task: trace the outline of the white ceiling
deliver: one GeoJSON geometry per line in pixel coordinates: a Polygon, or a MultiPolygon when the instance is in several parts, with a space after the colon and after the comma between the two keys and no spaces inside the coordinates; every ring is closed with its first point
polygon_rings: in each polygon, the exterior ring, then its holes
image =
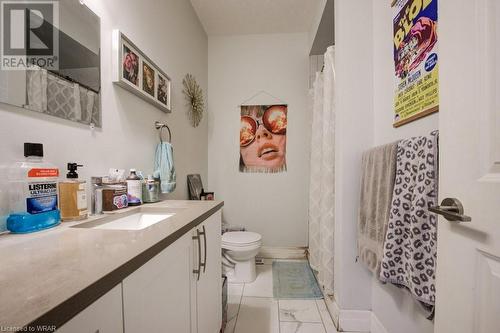
{"type": "Polygon", "coordinates": [[[264,34],[267,33],[285,33],[306,32],[310,31],[315,16],[322,1],[320,0],[190,0],[208,35],[264,34]]]}

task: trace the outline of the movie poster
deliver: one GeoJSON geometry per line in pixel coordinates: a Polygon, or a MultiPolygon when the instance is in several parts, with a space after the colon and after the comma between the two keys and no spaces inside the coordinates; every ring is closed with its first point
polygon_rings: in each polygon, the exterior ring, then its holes
{"type": "Polygon", "coordinates": [[[393,21],[394,29],[395,94],[394,100],[395,108],[394,128],[435,112],[439,111],[438,66],[438,46],[437,27],[438,21],[437,0],[397,0],[394,5],[394,17],[393,21]]]}
{"type": "Polygon", "coordinates": [[[241,109],[240,136],[240,159],[239,166],[240,172],[255,172],[274,173],[286,171],[286,141],[287,119],[287,105],[243,105],[241,109]]]}

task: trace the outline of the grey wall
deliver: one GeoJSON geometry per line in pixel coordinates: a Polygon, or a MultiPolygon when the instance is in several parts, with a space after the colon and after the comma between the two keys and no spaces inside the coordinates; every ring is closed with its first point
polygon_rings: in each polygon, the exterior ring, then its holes
{"type": "MultiPolygon", "coordinates": [[[[230,224],[243,225],[248,229],[262,234],[264,246],[307,246],[309,161],[310,139],[310,112],[308,100],[308,79],[309,63],[307,34],[277,34],[275,35],[252,35],[209,37],[209,89],[210,93],[209,108],[209,189],[215,192],[217,198],[225,201],[223,212],[223,219],[230,224]],[[261,90],[265,91],[288,103],[287,158],[288,172],[273,174],[239,172],[239,148],[240,104],[261,90]]],[[[254,104],[272,104],[281,102],[265,94],[262,94],[248,102],[254,104]]]]}
{"type": "MultiPolygon", "coordinates": [[[[389,2],[373,0],[373,59],[374,69],[373,81],[374,97],[373,101],[374,115],[374,145],[380,145],[404,138],[420,135],[425,135],[438,128],[439,115],[435,114],[408,124],[398,128],[393,128],[393,76],[394,69],[392,47],[392,10],[389,2]]],[[[406,332],[411,333],[430,333],[434,331],[433,323],[425,318],[424,314],[406,290],[400,289],[391,285],[383,285],[374,277],[372,283],[372,310],[390,333],[406,332]]]]}
{"type": "Polygon", "coordinates": [[[418,306],[406,290],[399,289],[391,285],[383,285],[361,263],[356,263],[357,212],[359,208],[359,188],[361,155],[364,150],[403,138],[427,134],[432,130],[438,128],[438,113],[397,128],[393,128],[394,70],[392,48],[392,11],[389,1],[373,0],[354,1],[348,0],[335,0],[336,26],[336,64],[337,74],[336,91],[337,97],[336,120],[337,124],[336,141],[336,219],[335,242],[335,296],[341,310],[371,310],[389,333],[432,333],[434,329],[431,321],[427,320],[418,306]]]}
{"type": "Polygon", "coordinates": [[[167,198],[187,198],[186,173],[200,173],[207,182],[207,114],[197,129],[191,127],[186,116],[187,110],[182,92],[182,78],[187,73],[193,73],[206,94],[208,77],[207,59],[208,39],[189,1],[169,0],[160,1],[110,0],[85,0],[86,4],[101,18],[102,113],[103,123],[102,129],[91,130],[87,126],[31,112],[0,103],[0,162],[7,163],[23,157],[23,142],[40,142],[44,144],[47,159],[64,168],[67,162],[74,161],[86,165],[79,173],[84,178],[107,173],[109,167],[124,168],[136,168],[146,173],[152,173],[155,146],[158,142],[158,134],[154,126],[154,120],[167,122],[172,130],[177,176],[177,190],[167,198]],[[122,30],[126,35],[167,73],[171,76],[173,85],[172,96],[173,114],[166,114],[111,82],[111,31],[116,28],[122,30]]]}
{"type": "Polygon", "coordinates": [[[362,152],[373,145],[373,86],[372,75],[373,71],[372,54],[373,43],[371,35],[366,32],[372,21],[371,0],[335,0],[335,29],[336,33],[335,60],[336,75],[335,90],[336,101],[335,110],[336,131],[335,136],[335,234],[334,289],[335,298],[342,310],[369,310],[371,303],[371,293],[370,276],[360,263],[356,262],[357,250],[357,221],[359,205],[361,158],[362,152]]]}

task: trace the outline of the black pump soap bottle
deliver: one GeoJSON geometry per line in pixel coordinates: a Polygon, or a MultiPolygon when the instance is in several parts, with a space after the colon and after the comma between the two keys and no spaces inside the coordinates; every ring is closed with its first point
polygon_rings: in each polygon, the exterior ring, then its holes
{"type": "Polygon", "coordinates": [[[88,215],[87,206],[86,185],[86,181],[78,179],[77,169],[84,166],[76,163],[67,163],[68,172],[66,176],[66,180],[60,182],[59,187],[59,198],[60,202],[59,204],[62,221],[71,221],[85,219],[88,215]]]}

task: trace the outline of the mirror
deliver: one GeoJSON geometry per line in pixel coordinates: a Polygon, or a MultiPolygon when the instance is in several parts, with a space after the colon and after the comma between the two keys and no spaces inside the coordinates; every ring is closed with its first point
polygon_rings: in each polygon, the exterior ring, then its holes
{"type": "MultiPolygon", "coordinates": [[[[77,122],[101,127],[100,40],[100,18],[78,0],[59,0],[49,8],[22,8],[21,15],[16,18],[24,22],[25,30],[18,37],[10,31],[9,45],[21,45],[18,49],[25,53],[20,57],[31,65],[20,68],[5,68],[6,53],[2,54],[2,67],[0,71],[0,102],[77,122]],[[51,56],[55,61],[54,65],[46,61],[39,61],[41,52],[46,45],[50,46],[52,52],[51,56]]],[[[15,28],[15,7],[11,12],[10,17],[12,30],[15,28]]],[[[5,12],[10,8],[2,8],[5,12]]]]}

